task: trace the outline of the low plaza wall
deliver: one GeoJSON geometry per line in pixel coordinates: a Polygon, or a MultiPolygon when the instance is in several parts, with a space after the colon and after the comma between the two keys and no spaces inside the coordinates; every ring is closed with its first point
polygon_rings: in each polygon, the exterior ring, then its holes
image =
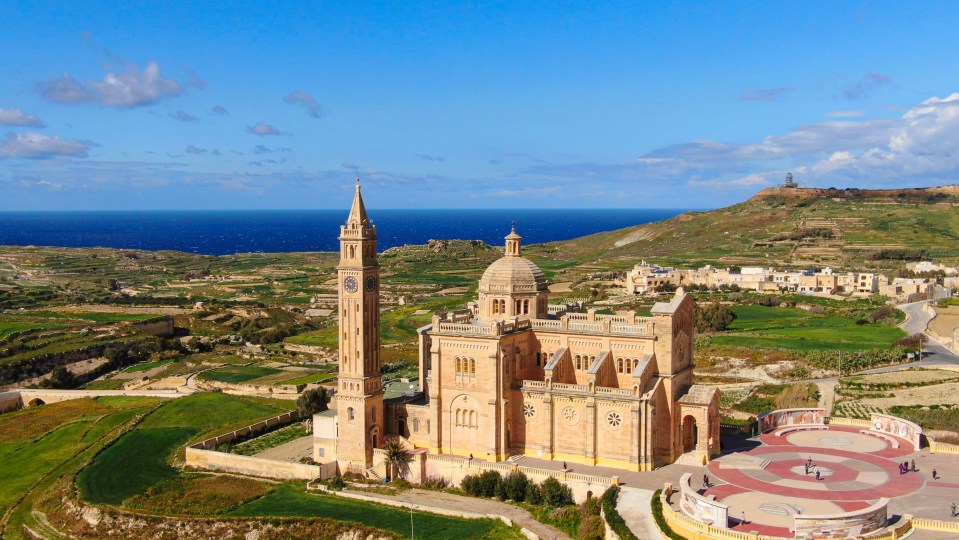
{"type": "Polygon", "coordinates": [[[680,480],[680,508],[685,514],[698,522],[722,529],[728,529],[728,512],[729,506],[715,500],[715,496],[708,498],[701,496],[691,484],[692,477],[691,473],[684,473],[680,480]]]}
{"type": "Polygon", "coordinates": [[[838,514],[816,515],[795,514],[794,519],[794,526],[795,538],[804,540],[809,539],[851,537],[856,537],[867,534],[885,527],[888,520],[888,512],[887,508],[889,500],[885,498],[881,499],[869,507],[860,510],[838,514]]]}
{"type": "Polygon", "coordinates": [[[894,416],[872,412],[870,420],[870,429],[899,437],[911,442],[916,450],[921,448],[921,438],[923,431],[920,426],[910,421],[894,416]]]}
{"type": "Polygon", "coordinates": [[[793,409],[787,409],[777,410],[762,414],[758,418],[760,433],[766,433],[785,426],[800,425],[822,425],[825,423],[826,413],[825,409],[817,408],[797,408],[793,409]]]}

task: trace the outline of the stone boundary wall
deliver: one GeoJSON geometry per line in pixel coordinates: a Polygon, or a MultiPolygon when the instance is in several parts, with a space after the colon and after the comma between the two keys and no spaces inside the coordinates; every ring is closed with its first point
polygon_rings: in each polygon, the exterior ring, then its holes
{"type": "Polygon", "coordinates": [[[191,467],[261,477],[284,480],[312,480],[321,477],[322,471],[320,466],[281,461],[200,449],[191,446],[186,448],[185,465],[191,467]]]}
{"type": "Polygon", "coordinates": [[[849,512],[835,514],[813,515],[795,514],[793,530],[797,539],[813,539],[839,537],[856,537],[884,528],[888,520],[888,498],[880,498],[877,502],[866,508],[849,512]]]}
{"type": "Polygon", "coordinates": [[[297,419],[295,410],[285,413],[219,436],[212,437],[187,447],[185,453],[185,464],[192,467],[255,476],[286,480],[312,480],[333,475],[327,467],[295,463],[214,451],[218,445],[231,442],[241,437],[251,436],[278,426],[288,425],[297,419]]]}
{"type": "Polygon", "coordinates": [[[465,476],[480,474],[487,470],[494,470],[505,476],[514,471],[522,472],[533,481],[540,483],[551,476],[570,487],[577,502],[586,501],[588,493],[597,498],[610,486],[619,484],[619,476],[608,477],[521,466],[513,463],[495,463],[449,455],[424,453],[422,468],[418,471],[414,471],[410,481],[419,482],[422,477],[442,477],[457,487],[465,476]],[[418,472],[421,478],[415,477],[418,472]]]}
{"type": "Polygon", "coordinates": [[[145,390],[69,390],[47,389],[20,389],[16,388],[0,393],[0,413],[5,412],[28,406],[32,400],[38,399],[45,404],[54,403],[87,397],[91,398],[102,397],[151,397],[173,399],[188,396],[193,392],[183,393],[175,391],[145,390]]]}
{"type": "Polygon", "coordinates": [[[306,388],[307,384],[291,385],[286,384],[270,385],[253,385],[238,383],[228,383],[204,379],[196,377],[196,388],[207,391],[220,391],[230,394],[268,396],[279,395],[295,395],[300,393],[306,388]]]}
{"type": "Polygon", "coordinates": [[[290,424],[296,419],[296,411],[290,411],[274,417],[269,418],[258,423],[243,427],[225,434],[209,438],[189,446],[188,448],[204,450],[210,450],[222,444],[234,441],[238,438],[251,435],[262,432],[274,427],[283,425],[290,424]]]}
{"type": "Polygon", "coordinates": [[[775,410],[759,415],[758,420],[761,433],[767,433],[780,427],[798,425],[825,425],[826,412],[823,408],[796,408],[789,409],[775,410]]]}

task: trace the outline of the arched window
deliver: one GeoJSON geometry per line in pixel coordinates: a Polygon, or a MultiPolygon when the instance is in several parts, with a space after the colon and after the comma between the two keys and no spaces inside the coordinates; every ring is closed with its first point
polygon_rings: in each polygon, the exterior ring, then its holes
{"type": "Polygon", "coordinates": [[[516,300],[515,303],[515,314],[520,314],[521,312],[521,302],[520,300],[516,300]]]}
{"type": "Polygon", "coordinates": [[[632,360],[627,359],[626,364],[626,373],[628,374],[632,373],[632,366],[633,368],[632,360]]]}
{"type": "Polygon", "coordinates": [[[418,419],[414,419],[413,422],[413,431],[415,432],[419,432],[419,421],[418,419]]]}
{"type": "Polygon", "coordinates": [[[506,312],[506,304],[505,300],[501,300],[499,301],[500,305],[500,312],[501,314],[505,314],[506,312]]]}
{"type": "Polygon", "coordinates": [[[470,359],[470,375],[471,377],[475,377],[476,373],[476,360],[474,359],[470,359]]]}
{"type": "Polygon", "coordinates": [[[623,360],[624,359],[621,358],[617,359],[617,372],[619,373],[623,373],[624,371],[624,367],[623,360]]]}
{"type": "Polygon", "coordinates": [[[492,304],[492,308],[491,311],[494,315],[499,313],[499,303],[497,300],[493,299],[494,300],[491,300],[492,304]]]}
{"type": "Polygon", "coordinates": [[[525,314],[529,314],[529,300],[527,299],[525,300],[523,300],[523,313],[525,314]]]}
{"type": "Polygon", "coordinates": [[[350,247],[349,245],[349,257],[351,258],[355,258],[355,246],[351,245],[350,247]]]}
{"type": "Polygon", "coordinates": [[[462,413],[461,409],[456,409],[455,416],[456,419],[455,422],[456,425],[461,425],[462,423],[462,413]]]}
{"type": "Polygon", "coordinates": [[[469,413],[469,426],[474,427],[476,424],[476,412],[471,410],[469,413]]]}
{"type": "Polygon", "coordinates": [[[347,410],[348,421],[354,421],[354,410],[351,406],[347,410]]]}

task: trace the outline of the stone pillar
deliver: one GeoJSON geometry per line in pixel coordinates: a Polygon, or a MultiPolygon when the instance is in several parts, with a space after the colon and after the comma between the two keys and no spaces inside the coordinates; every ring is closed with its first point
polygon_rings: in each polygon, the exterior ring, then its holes
{"type": "Polygon", "coordinates": [[[595,397],[587,397],[585,405],[585,410],[584,419],[586,423],[585,428],[586,437],[585,446],[585,457],[590,460],[595,464],[596,456],[596,447],[595,449],[597,424],[596,417],[595,397]]]}

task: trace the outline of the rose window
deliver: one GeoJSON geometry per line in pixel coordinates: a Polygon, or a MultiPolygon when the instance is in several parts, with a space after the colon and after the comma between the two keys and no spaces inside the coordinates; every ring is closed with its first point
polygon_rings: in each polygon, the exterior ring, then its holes
{"type": "Polygon", "coordinates": [[[565,407],[562,411],[562,415],[566,423],[570,425],[575,425],[578,421],[578,412],[575,408],[571,407],[565,407]]]}
{"type": "Polygon", "coordinates": [[[535,408],[531,403],[527,403],[523,405],[523,414],[527,419],[531,419],[535,416],[536,412],[535,408]]]}
{"type": "Polygon", "coordinates": [[[620,413],[616,411],[610,411],[606,417],[607,424],[613,429],[617,429],[621,427],[623,423],[623,419],[620,413]]]}

